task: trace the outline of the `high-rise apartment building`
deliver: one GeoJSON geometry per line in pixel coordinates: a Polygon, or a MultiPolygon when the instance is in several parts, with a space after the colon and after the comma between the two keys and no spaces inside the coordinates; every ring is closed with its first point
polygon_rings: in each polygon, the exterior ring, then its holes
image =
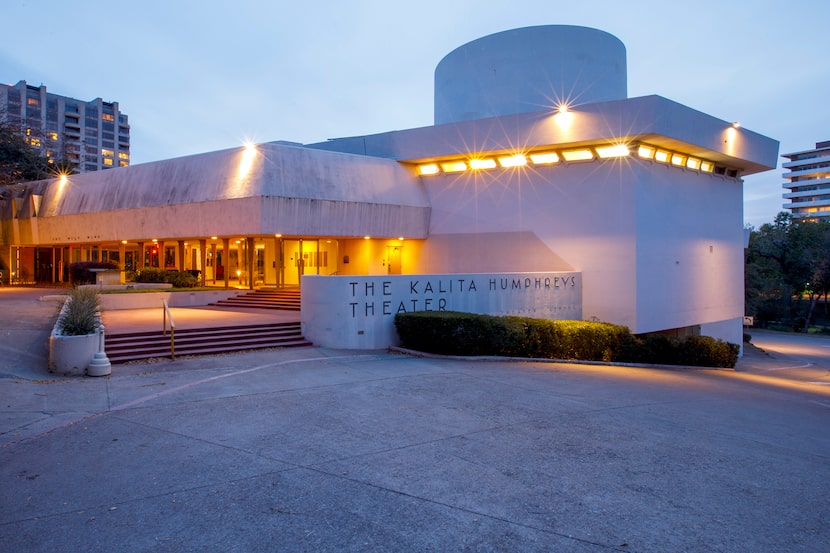
{"type": "Polygon", "coordinates": [[[77,172],[83,173],[130,165],[130,128],[127,115],[121,113],[117,102],[105,102],[100,97],[88,102],[47,92],[46,86],[31,86],[23,80],[14,85],[0,85],[0,121],[6,122],[19,129],[31,146],[49,158],[50,162],[64,160],[70,163],[77,172]]]}
{"type": "Polygon", "coordinates": [[[782,176],[788,181],[782,185],[791,192],[783,194],[784,199],[790,200],[788,204],[784,204],[784,208],[790,210],[793,217],[799,219],[830,221],[830,141],[817,142],[815,149],[785,154],[781,156],[790,160],[783,164],[783,168],[790,170],[782,176]]]}

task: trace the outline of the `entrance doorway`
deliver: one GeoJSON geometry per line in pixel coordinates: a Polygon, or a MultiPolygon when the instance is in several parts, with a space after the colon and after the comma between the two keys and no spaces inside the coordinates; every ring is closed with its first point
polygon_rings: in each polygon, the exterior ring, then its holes
{"type": "Polygon", "coordinates": [[[388,274],[401,274],[401,254],[402,246],[387,246],[387,270],[388,274]]]}

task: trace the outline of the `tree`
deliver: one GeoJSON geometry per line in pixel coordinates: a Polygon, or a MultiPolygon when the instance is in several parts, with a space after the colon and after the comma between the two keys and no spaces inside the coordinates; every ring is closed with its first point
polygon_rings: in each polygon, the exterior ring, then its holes
{"type": "Polygon", "coordinates": [[[7,123],[0,123],[0,185],[9,185],[27,181],[37,180],[48,178],[51,174],[48,160],[31,147],[23,136],[11,125],[7,123]]]}
{"type": "Polygon", "coordinates": [[[830,283],[830,223],[823,221],[816,222],[793,219],[790,214],[783,212],[777,215],[773,223],[762,225],[759,230],[751,232],[746,258],[745,273],[746,307],[748,313],[756,316],[761,322],[778,321],[806,331],[812,321],[817,303],[821,296],[825,296],[825,312],[827,307],[827,295],[830,283]]]}

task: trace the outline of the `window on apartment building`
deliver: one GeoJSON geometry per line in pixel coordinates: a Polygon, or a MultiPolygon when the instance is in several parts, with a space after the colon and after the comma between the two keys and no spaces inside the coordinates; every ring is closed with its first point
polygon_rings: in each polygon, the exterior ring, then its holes
{"type": "Polygon", "coordinates": [[[84,149],[85,153],[89,154],[93,154],[97,156],[97,147],[88,145],[85,145],[84,149]]]}
{"type": "Polygon", "coordinates": [[[118,153],[119,160],[120,159],[129,159],[129,153],[127,152],[122,152],[124,151],[118,153]]]}
{"type": "Polygon", "coordinates": [[[113,149],[115,148],[114,143],[113,141],[103,140],[102,141],[102,147],[107,148],[113,149]]]}
{"type": "Polygon", "coordinates": [[[102,136],[104,139],[113,140],[114,140],[114,133],[110,132],[102,132],[102,136]]]}
{"type": "Polygon", "coordinates": [[[109,158],[104,158],[103,161],[103,165],[106,167],[112,167],[113,165],[113,159],[109,158]]]}
{"type": "Polygon", "coordinates": [[[129,166],[129,161],[125,160],[120,160],[119,162],[119,166],[124,167],[129,166]]]}
{"type": "Polygon", "coordinates": [[[107,149],[102,149],[101,151],[101,155],[104,156],[114,157],[114,153],[113,150],[107,149]]]}
{"type": "Polygon", "coordinates": [[[114,122],[114,115],[109,113],[103,113],[102,116],[102,120],[105,121],[114,122]]]}
{"type": "Polygon", "coordinates": [[[96,164],[85,164],[85,170],[88,171],[97,171],[98,168],[96,164]]]}
{"type": "Polygon", "coordinates": [[[28,97],[27,100],[27,105],[32,106],[39,106],[40,102],[39,98],[32,97],[28,97]]]}

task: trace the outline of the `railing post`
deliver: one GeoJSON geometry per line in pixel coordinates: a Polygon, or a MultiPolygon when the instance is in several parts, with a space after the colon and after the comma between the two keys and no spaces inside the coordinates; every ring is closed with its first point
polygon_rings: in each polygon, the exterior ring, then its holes
{"type": "Polygon", "coordinates": [[[166,300],[162,299],[163,309],[163,335],[167,335],[167,320],[169,317],[170,323],[171,352],[171,359],[175,359],[175,323],[166,300]]]}

